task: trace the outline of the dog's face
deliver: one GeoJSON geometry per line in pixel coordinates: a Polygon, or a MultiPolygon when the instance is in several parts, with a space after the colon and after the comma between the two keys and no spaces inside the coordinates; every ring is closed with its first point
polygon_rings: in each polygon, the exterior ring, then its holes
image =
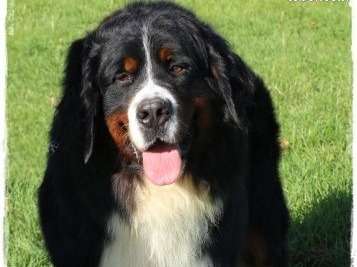
{"type": "Polygon", "coordinates": [[[193,99],[201,93],[203,83],[199,84],[204,74],[188,51],[192,44],[180,44],[175,37],[165,32],[157,31],[152,24],[150,28],[144,28],[133,32],[127,40],[114,39],[105,46],[102,57],[112,62],[108,65],[104,60],[100,71],[101,79],[107,82],[101,84],[103,95],[103,103],[106,119],[109,124],[116,123],[120,120],[127,128],[121,126],[124,135],[128,134],[131,143],[141,152],[145,151],[158,142],[174,145],[180,144],[191,123],[193,108],[193,99]]]}
{"type": "Polygon", "coordinates": [[[184,171],[185,161],[192,149],[191,144],[212,135],[215,127],[222,123],[228,103],[226,93],[218,88],[219,84],[219,59],[213,57],[201,29],[186,16],[168,13],[145,20],[146,24],[142,21],[132,17],[123,19],[112,17],[102,23],[95,33],[97,41],[91,47],[96,50],[96,64],[92,63],[96,68],[96,83],[100,93],[105,122],[119,152],[126,162],[138,161],[143,165],[144,175],[156,184],[168,184],[176,181],[184,171]]]}

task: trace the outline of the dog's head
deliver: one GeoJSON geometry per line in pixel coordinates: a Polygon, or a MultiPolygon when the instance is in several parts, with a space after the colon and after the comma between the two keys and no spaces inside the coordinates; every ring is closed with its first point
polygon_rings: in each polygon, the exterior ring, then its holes
{"type": "Polygon", "coordinates": [[[236,72],[235,59],[224,41],[206,25],[198,21],[193,14],[172,4],[134,4],[106,18],[98,28],[81,41],[81,97],[84,109],[85,146],[84,159],[86,163],[93,152],[93,144],[98,120],[104,121],[123,161],[129,162],[138,162],[142,165],[146,177],[156,184],[168,184],[176,181],[184,170],[185,162],[192,152],[193,143],[200,143],[202,147],[214,141],[214,134],[222,124],[239,125],[237,111],[231,86],[232,73],[236,72]]]}

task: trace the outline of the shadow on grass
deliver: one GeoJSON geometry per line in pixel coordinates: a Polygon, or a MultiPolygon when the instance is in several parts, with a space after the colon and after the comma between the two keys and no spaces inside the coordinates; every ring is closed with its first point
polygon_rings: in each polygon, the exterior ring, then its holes
{"type": "Polygon", "coordinates": [[[312,267],[316,266],[323,267],[345,267],[350,266],[350,240],[351,214],[352,196],[344,192],[335,192],[315,205],[309,213],[305,215],[304,219],[300,222],[296,221],[292,221],[289,236],[290,265],[294,267],[312,267]]]}

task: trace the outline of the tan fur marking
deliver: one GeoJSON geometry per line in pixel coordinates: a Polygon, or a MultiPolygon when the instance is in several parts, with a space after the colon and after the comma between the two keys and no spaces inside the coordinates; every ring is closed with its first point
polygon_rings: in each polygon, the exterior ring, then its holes
{"type": "Polygon", "coordinates": [[[196,97],[194,100],[194,104],[196,111],[198,115],[198,123],[201,129],[202,128],[209,128],[212,124],[212,116],[211,107],[207,98],[203,97],[196,97]]]}
{"type": "Polygon", "coordinates": [[[219,79],[219,75],[218,66],[216,64],[212,64],[211,66],[211,70],[213,77],[217,80],[219,79]]]}
{"type": "Polygon", "coordinates": [[[124,157],[127,161],[133,160],[134,156],[129,146],[130,142],[128,134],[128,116],[126,112],[116,112],[109,115],[106,119],[106,124],[111,135],[119,151],[124,157]]]}
{"type": "Polygon", "coordinates": [[[262,234],[260,230],[258,229],[253,229],[249,231],[247,238],[247,252],[250,264],[249,266],[260,267],[271,267],[268,256],[266,245],[266,243],[262,234]]]}
{"type": "Polygon", "coordinates": [[[131,73],[135,73],[137,71],[139,64],[138,60],[135,59],[131,57],[125,57],[123,60],[123,69],[127,72],[131,73]]]}
{"type": "Polygon", "coordinates": [[[166,62],[170,60],[172,57],[173,52],[172,49],[168,48],[160,48],[159,53],[159,57],[162,62],[166,62]]]}

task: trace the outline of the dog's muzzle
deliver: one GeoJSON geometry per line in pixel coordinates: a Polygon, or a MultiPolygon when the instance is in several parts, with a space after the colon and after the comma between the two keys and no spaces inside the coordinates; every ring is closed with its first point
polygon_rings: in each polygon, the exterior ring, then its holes
{"type": "Polygon", "coordinates": [[[129,107],[129,132],[131,141],[140,151],[144,151],[157,142],[162,142],[170,144],[174,144],[176,141],[178,127],[177,114],[177,104],[174,97],[167,91],[161,88],[162,92],[149,95],[146,93],[139,93],[132,102],[129,107]]]}
{"type": "MultiPolygon", "coordinates": [[[[177,117],[174,105],[170,99],[158,96],[146,97],[137,102],[135,110],[135,119],[131,122],[129,117],[129,127],[131,123],[132,131],[130,136],[133,143],[141,152],[144,175],[148,180],[157,185],[165,185],[174,183],[180,176],[183,167],[179,145],[175,143],[175,137],[177,130],[177,117]]],[[[132,112],[134,109],[130,109],[132,112]]]]}

